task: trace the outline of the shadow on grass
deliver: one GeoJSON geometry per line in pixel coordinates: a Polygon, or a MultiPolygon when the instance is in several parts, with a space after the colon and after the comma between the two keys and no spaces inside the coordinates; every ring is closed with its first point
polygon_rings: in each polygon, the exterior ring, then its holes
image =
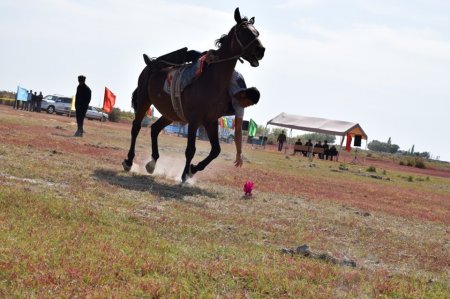
{"type": "Polygon", "coordinates": [[[134,174],[130,175],[126,173],[105,169],[96,169],[93,173],[93,177],[110,184],[116,186],[130,190],[137,191],[148,192],[156,195],[161,198],[168,199],[182,200],[185,196],[192,196],[199,195],[216,198],[217,194],[215,193],[209,192],[200,188],[186,185],[176,184],[167,184],[156,181],[154,177],[144,175],[134,174]]]}

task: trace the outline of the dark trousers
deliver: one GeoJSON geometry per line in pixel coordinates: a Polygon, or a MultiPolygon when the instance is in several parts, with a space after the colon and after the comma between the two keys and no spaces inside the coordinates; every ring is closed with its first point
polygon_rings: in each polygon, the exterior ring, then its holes
{"type": "Polygon", "coordinates": [[[31,100],[29,108],[29,112],[30,110],[31,112],[35,111],[35,106],[36,102],[35,100],[31,100]]]}
{"type": "Polygon", "coordinates": [[[278,145],[278,151],[282,151],[284,142],[279,142],[278,145]]]}
{"type": "Polygon", "coordinates": [[[76,129],[80,132],[83,132],[83,128],[84,120],[88,107],[89,106],[76,106],[76,113],[77,125],[78,129],[76,129]]]}

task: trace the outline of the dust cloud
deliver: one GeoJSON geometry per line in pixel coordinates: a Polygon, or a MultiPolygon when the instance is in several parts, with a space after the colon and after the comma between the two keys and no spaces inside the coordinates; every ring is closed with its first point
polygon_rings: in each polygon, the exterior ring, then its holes
{"type": "MultiPolygon", "coordinates": [[[[154,175],[162,177],[166,179],[181,183],[181,177],[185,164],[185,159],[184,155],[168,155],[166,154],[161,156],[158,160],[153,174],[148,174],[145,165],[151,160],[151,156],[149,156],[145,159],[143,161],[139,161],[139,163],[134,162],[131,171],[143,175],[154,175]]],[[[186,184],[191,185],[195,184],[196,181],[195,176],[193,178],[189,178],[186,182],[186,184]]]]}

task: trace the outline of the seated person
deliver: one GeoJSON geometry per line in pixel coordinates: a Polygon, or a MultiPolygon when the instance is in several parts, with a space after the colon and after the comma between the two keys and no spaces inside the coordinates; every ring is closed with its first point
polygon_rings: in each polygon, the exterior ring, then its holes
{"type": "MultiPolygon", "coordinates": [[[[314,148],[321,148],[323,147],[321,143],[321,141],[317,141],[319,142],[315,144],[314,148]]],[[[319,158],[322,159],[323,159],[323,154],[318,154],[319,158]]],[[[314,152],[313,155],[314,157],[314,152]]]]}
{"type": "Polygon", "coordinates": [[[326,159],[327,158],[328,160],[328,156],[330,157],[330,161],[334,160],[333,159],[333,156],[338,156],[338,152],[335,146],[333,144],[328,151],[326,159]]]}
{"type": "MultiPolygon", "coordinates": [[[[311,139],[309,139],[305,144],[305,146],[312,147],[313,145],[311,139]]],[[[308,153],[306,150],[304,153],[303,151],[303,155],[306,157],[308,154],[308,153]]],[[[308,150],[312,151],[312,149],[310,149],[308,150]]]]}
{"type": "MultiPolygon", "coordinates": [[[[295,143],[295,145],[302,145],[301,139],[298,139],[295,143]]],[[[294,155],[298,152],[302,152],[300,150],[296,150],[294,146],[294,155]]]]}

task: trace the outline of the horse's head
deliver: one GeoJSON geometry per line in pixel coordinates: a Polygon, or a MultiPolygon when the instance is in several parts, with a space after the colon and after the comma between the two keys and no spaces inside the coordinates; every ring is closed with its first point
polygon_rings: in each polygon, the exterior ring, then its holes
{"type": "Polygon", "coordinates": [[[265,49],[259,39],[259,33],[254,26],[254,16],[249,20],[246,18],[241,18],[239,8],[236,8],[234,16],[236,23],[237,23],[231,30],[233,40],[232,45],[240,54],[240,56],[251,64],[251,66],[255,67],[259,66],[259,62],[264,56],[265,49]]]}

